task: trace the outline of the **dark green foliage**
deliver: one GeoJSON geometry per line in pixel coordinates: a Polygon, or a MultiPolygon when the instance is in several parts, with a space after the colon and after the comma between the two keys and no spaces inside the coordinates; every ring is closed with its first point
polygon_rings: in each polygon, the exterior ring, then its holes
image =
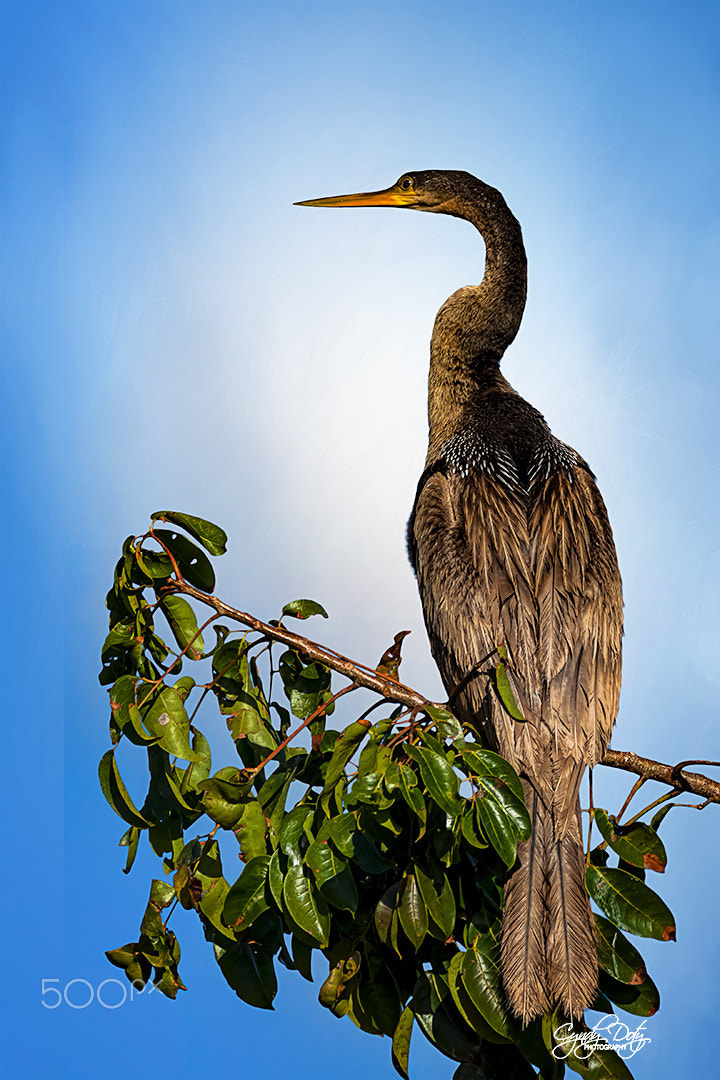
{"type": "MultiPolygon", "coordinates": [[[[457,1064],[456,1080],[488,1080],[505,1076],[559,1078],[566,1067],[551,1054],[562,1018],[549,1016],[524,1028],[507,1012],[498,963],[498,941],[504,880],[531,828],[520,781],[508,762],[481,745],[446,708],[428,705],[426,712],[388,705],[334,730],[325,726],[335,706],[330,669],[291,648],[274,659],[267,635],[220,624],[211,605],[206,620],[189,600],[185,584],[207,595],[215,586],[214,570],[196,540],[214,555],[225,551],[226,534],[204,519],[168,511],[152,515],[189,533],[156,527],[125,542],[107,601],[111,629],[103,646],[101,682],[109,687],[111,747],[99,763],[100,784],[106,799],[128,826],[119,843],[127,849],[125,872],[130,872],[144,832],[168,879],[153,881],[138,940],[106,954],[139,986],[151,979],[171,999],[183,987],[178,971],[180,948],[167,919],[177,905],[198,915],[224,978],[243,1002],[271,1010],[277,990],[276,962],[312,981],[312,953],[325,957],[318,1001],[338,1017],[347,1017],[365,1032],[392,1037],[392,1063],[405,1078],[413,1028],[457,1064]],[[135,805],[120,775],[114,747],[124,738],[148,758],[149,786],[143,805],[135,805]],[[230,736],[221,768],[211,762],[210,746],[195,722],[204,699],[217,704],[230,736]],[[243,862],[241,873],[226,880],[217,833],[243,862]],[[158,611],[166,621],[165,640],[154,629],[158,611]],[[180,674],[190,662],[196,677],[180,674]]],[[[656,1011],[660,998],[641,957],[619,928],[645,936],[671,938],[675,922],[660,898],[631,871],[665,868],[666,854],[653,826],[620,827],[600,809],[595,817],[606,844],[593,852],[587,876],[589,892],[605,914],[597,916],[599,961],[602,973],[598,1003],[646,1017],[656,1011]],[[623,868],[608,867],[607,845],[618,854],[623,868]]],[[[570,1056],[566,1063],[584,1076],[628,1077],[627,1066],[611,1051],[598,1051],[586,1063],[570,1056]]],[[[491,681],[505,709],[521,720],[501,650],[491,681]]],[[[312,600],[288,603],[281,614],[301,619],[326,612],[312,600]]]]}

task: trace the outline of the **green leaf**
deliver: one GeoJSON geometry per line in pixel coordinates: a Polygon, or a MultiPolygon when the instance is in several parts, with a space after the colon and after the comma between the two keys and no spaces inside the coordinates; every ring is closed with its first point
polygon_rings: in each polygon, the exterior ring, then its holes
{"type": "MultiPolygon", "coordinates": [[[[289,650],[280,657],[279,668],[286,695],[289,698],[292,713],[301,720],[310,716],[327,697],[331,682],[330,670],[319,663],[304,665],[296,653],[289,650]]],[[[328,714],[333,710],[328,709],[328,714]]]]}
{"type": "Polygon", "coordinates": [[[279,834],[279,844],[281,849],[289,858],[292,863],[299,864],[301,857],[300,845],[303,835],[308,843],[314,839],[310,830],[314,813],[313,809],[305,804],[300,804],[287,814],[283,820],[279,834]]]}
{"type": "Polygon", "coordinates": [[[335,744],[325,777],[323,792],[332,790],[344,774],[345,766],[367,734],[371,726],[370,722],[366,720],[352,723],[343,731],[335,744]]]}
{"type": "Polygon", "coordinates": [[[354,835],[353,842],[354,849],[353,860],[364,872],[374,875],[382,874],[390,868],[390,863],[382,856],[373,840],[362,832],[358,832],[354,835]]]}
{"type": "Polygon", "coordinates": [[[161,599],[160,606],[169,624],[180,650],[185,650],[188,657],[193,660],[200,660],[204,647],[203,638],[199,631],[195,612],[189,603],[181,597],[175,596],[166,596],[161,599]]]}
{"type": "Polygon", "coordinates": [[[277,983],[272,958],[258,943],[242,943],[234,944],[227,950],[216,945],[215,950],[218,963],[225,978],[231,987],[242,1000],[255,1007],[272,1010],[273,1006],[272,1002],[277,991],[277,983]]]}
{"type": "Polygon", "coordinates": [[[494,752],[484,749],[466,750],[462,752],[459,762],[466,766],[467,772],[480,777],[490,775],[502,781],[519,800],[524,802],[524,796],[521,779],[507,760],[494,752]]]}
{"type": "Polygon", "coordinates": [[[456,1023],[442,1003],[433,1003],[432,986],[429,975],[424,972],[418,979],[414,989],[411,1004],[417,1022],[427,1039],[444,1054],[456,1061],[471,1061],[479,1049],[479,1041],[477,1035],[460,1020],[460,1024],[456,1023]]]}
{"type": "Polygon", "coordinates": [[[653,816],[650,823],[650,828],[656,831],[661,823],[672,808],[681,804],[669,802],[659,808],[653,816]]]}
{"type": "Polygon", "coordinates": [[[424,711],[435,723],[440,734],[444,739],[454,742],[460,742],[463,738],[463,730],[461,725],[453,713],[446,709],[434,706],[426,706],[424,711]]]}
{"type": "MultiPolygon", "coordinates": [[[[164,551],[160,552],[139,548],[136,552],[136,561],[143,571],[154,583],[171,577],[174,571],[172,563],[169,557],[164,551]]],[[[157,536],[161,533],[165,536],[173,535],[164,530],[157,530],[157,536]]]]}
{"type": "Polygon", "coordinates": [[[352,942],[346,940],[341,942],[331,950],[329,958],[330,969],[328,976],[322,985],[318,995],[319,1003],[329,1009],[337,1016],[346,1015],[348,1008],[348,988],[359,972],[361,963],[361,954],[352,948],[352,942]]]}
{"type": "Polygon", "coordinates": [[[517,842],[529,838],[531,831],[531,822],[524,803],[521,782],[512,768],[504,759],[488,751],[475,751],[462,754],[462,764],[475,779],[480,789],[474,800],[479,820],[483,832],[508,867],[512,866],[516,857],[517,842]]]}
{"type": "Polygon", "coordinates": [[[488,847],[488,842],[484,835],[477,811],[476,800],[468,803],[462,817],[461,826],[462,834],[467,843],[476,848],[481,849],[488,847]]]}
{"type": "Polygon", "coordinates": [[[282,911],[283,906],[282,899],[282,892],[284,877],[284,868],[285,863],[282,859],[280,849],[276,848],[270,858],[268,878],[269,887],[273,898],[278,909],[282,911]]]}
{"type": "Polygon", "coordinates": [[[385,945],[391,946],[391,931],[393,918],[396,914],[399,903],[402,882],[396,882],[385,891],[375,906],[374,915],[375,926],[380,939],[385,945]]]}
{"type": "Polygon", "coordinates": [[[408,1067],[409,1052],[413,1025],[415,1017],[411,1006],[407,1005],[403,1010],[393,1035],[391,1056],[393,1066],[404,1080],[409,1080],[408,1067]]]}
{"type": "Polygon", "coordinates": [[[313,982],[312,969],[312,947],[305,941],[300,938],[297,933],[293,933],[291,941],[293,961],[296,969],[305,980],[309,982],[313,982]]]}
{"type": "Polygon", "coordinates": [[[497,800],[492,798],[493,792],[488,786],[475,798],[475,809],[484,833],[507,867],[512,867],[517,857],[517,836],[511,820],[497,800]]]}
{"type": "Polygon", "coordinates": [[[149,735],[143,725],[136,700],[137,677],[126,674],[117,679],[113,684],[109,692],[111,711],[114,722],[127,738],[136,745],[148,745],[157,741],[157,736],[149,735]]]}
{"type": "Polygon", "coordinates": [[[474,1005],[493,1030],[502,1036],[509,1037],[508,1021],[504,1006],[499,969],[490,956],[473,946],[465,952],[460,970],[462,983],[474,1005]]]}
{"type": "Polygon", "coordinates": [[[131,826],[135,826],[141,829],[148,827],[149,823],[139,812],[135,806],[124,784],[115,759],[115,753],[112,748],[104,754],[99,764],[98,772],[101,788],[106,799],[114,811],[131,826]]]}
{"type": "Polygon", "coordinates": [[[243,858],[248,862],[260,856],[265,856],[267,849],[266,839],[268,828],[268,823],[260,803],[255,799],[248,799],[243,805],[242,813],[234,827],[234,831],[239,844],[243,858]]]}
{"type": "Polygon", "coordinates": [[[648,975],[640,985],[630,985],[617,980],[602,970],[599,977],[599,989],[614,1003],[633,1015],[648,1016],[654,1015],[660,1007],[660,996],[656,985],[648,975]]]}
{"type": "Polygon", "coordinates": [[[416,950],[420,947],[427,933],[428,927],[427,911],[414,873],[410,872],[406,875],[398,912],[401,925],[407,937],[416,950]]]}
{"type": "Polygon", "coordinates": [[[655,831],[646,824],[639,822],[626,826],[618,825],[604,809],[596,808],[594,812],[594,821],[607,844],[626,862],[632,865],[664,873],[667,862],[667,856],[663,843],[655,831]]]}
{"type": "Polygon", "coordinates": [[[586,871],[586,884],[590,896],[612,921],[622,929],[639,936],[665,940],[675,940],[676,932],[675,922],[671,912],[659,896],[641,881],[626,871],[590,865],[586,871]]]}
{"type": "Polygon", "coordinates": [[[218,556],[226,552],[227,535],[222,528],[204,519],[195,516],[173,511],[157,511],[150,516],[153,521],[160,520],[178,525],[184,529],[200,543],[211,555],[218,556]]]}
{"type": "Polygon", "coordinates": [[[250,783],[234,783],[222,775],[229,772],[234,776],[238,776],[238,771],[231,769],[222,769],[214,776],[198,783],[197,787],[202,793],[203,807],[206,813],[223,828],[230,828],[237,825],[244,813],[248,802],[253,798],[249,795],[250,783]]]}
{"type": "Polygon", "coordinates": [[[354,913],[357,909],[358,899],[357,888],[352,874],[344,857],[337,855],[328,841],[317,839],[309,847],[305,856],[305,863],[312,870],[316,884],[324,896],[334,907],[354,913]]]}
{"type": "Polygon", "coordinates": [[[192,748],[196,758],[184,772],[181,784],[181,790],[183,794],[189,791],[197,790],[201,782],[209,777],[212,765],[211,750],[207,740],[201,731],[194,728],[192,738],[192,748]]]}
{"type": "Polygon", "coordinates": [[[513,691],[510,676],[506,665],[501,660],[492,671],[492,681],[497,694],[505,710],[514,720],[522,722],[526,719],[513,691]]]}
{"type": "Polygon", "coordinates": [[[594,914],[596,930],[598,958],[599,965],[618,981],[632,985],[642,984],[648,976],[644,960],[641,955],[614,924],[602,916],[594,914]]]}
{"type": "Polygon", "coordinates": [[[246,930],[263,911],[267,910],[269,906],[266,896],[266,888],[270,859],[269,855],[259,855],[249,860],[237,881],[232,885],[226,897],[223,912],[223,921],[234,930],[246,930]]]}
{"type": "Polygon", "coordinates": [[[131,825],[126,831],[121,838],[118,846],[126,846],[128,849],[126,864],[123,869],[123,873],[128,874],[133,866],[136,856],[138,848],[140,835],[140,827],[131,825]]]}
{"type": "Polygon", "coordinates": [[[432,922],[429,926],[429,932],[433,934],[433,922],[437,930],[433,936],[439,936],[440,940],[445,941],[453,934],[456,918],[456,907],[452,889],[445,873],[438,868],[432,868],[428,866],[428,872],[417,862],[414,871],[418,886],[429,917],[432,922]]]}
{"type": "Polygon", "coordinates": [[[229,933],[222,919],[225,900],[230,888],[223,875],[219,846],[216,839],[205,841],[202,845],[202,851],[194,872],[202,887],[202,895],[197,905],[199,910],[215,929],[225,936],[229,933]]]}
{"type": "Polygon", "coordinates": [[[285,875],[283,887],[283,897],[289,913],[297,925],[324,948],[328,946],[331,920],[328,907],[322,896],[314,887],[304,873],[301,865],[289,865],[285,875]]]}
{"type": "MultiPolygon", "coordinates": [[[[358,828],[357,818],[354,813],[347,813],[328,820],[327,827],[328,835],[341,853],[350,859],[355,855],[354,838],[358,828]]],[[[321,831],[317,837],[325,839],[321,831]]]]}
{"type": "Polygon", "coordinates": [[[190,762],[199,761],[201,756],[192,750],[189,740],[189,719],[181,698],[174,688],[163,686],[158,692],[149,683],[141,683],[138,688],[138,697],[141,703],[147,697],[146,703],[139,705],[143,721],[149,733],[157,738],[159,746],[168,753],[190,762]]]}
{"type": "Polygon", "coordinates": [[[312,600],[306,599],[300,599],[287,603],[282,610],[282,615],[296,618],[302,620],[306,619],[314,615],[320,615],[327,619],[328,615],[324,608],[318,603],[312,600]]]}
{"type": "MultiPolygon", "coordinates": [[[[174,531],[155,528],[155,536],[172,552],[182,576],[189,584],[210,594],[215,587],[215,574],[212,565],[204,552],[182,534],[174,531]]],[[[153,576],[168,577],[174,572],[169,558],[164,554],[154,556],[160,564],[153,576]]],[[[151,553],[145,552],[145,557],[151,553]]]]}
{"type": "Polygon", "coordinates": [[[463,803],[458,794],[459,790],[459,780],[452,767],[445,757],[434,751],[415,745],[411,745],[407,747],[409,755],[419,766],[423,781],[430,795],[445,813],[452,817],[456,817],[461,811],[463,807],[463,803]]]}
{"type": "Polygon", "coordinates": [[[502,1043],[508,1041],[492,1028],[470,999],[461,979],[461,969],[465,953],[457,952],[448,966],[447,979],[452,998],[458,1011],[470,1028],[483,1039],[495,1043],[502,1043]]]}

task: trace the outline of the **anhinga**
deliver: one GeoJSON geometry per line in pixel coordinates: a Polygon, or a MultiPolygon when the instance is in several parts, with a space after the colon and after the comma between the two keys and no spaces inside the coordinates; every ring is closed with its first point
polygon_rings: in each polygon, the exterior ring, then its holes
{"type": "Polygon", "coordinates": [[[397,206],[466,218],[481,231],[487,252],[482,284],[457,290],[439,309],[432,336],[429,382],[429,448],[408,528],[408,547],[417,578],[432,651],[447,690],[459,716],[514,765],[521,778],[533,828],[506,883],[501,938],[501,970],[512,1010],[526,1022],[557,1005],[570,1016],[579,1016],[596,995],[597,967],[593,920],[585,887],[579,792],[583,770],[602,760],[617,713],[621,674],[622,594],[616,555],[606,510],[589,466],[574,450],[553,436],[541,414],[514,391],[499,370],[501,356],[517,334],[526,300],[526,259],[520,226],[499,191],[463,171],[408,172],[389,190],[313,200],[301,206],[397,206]],[[507,649],[509,673],[526,721],[513,720],[494,693],[489,676],[502,646],[507,649]]]}

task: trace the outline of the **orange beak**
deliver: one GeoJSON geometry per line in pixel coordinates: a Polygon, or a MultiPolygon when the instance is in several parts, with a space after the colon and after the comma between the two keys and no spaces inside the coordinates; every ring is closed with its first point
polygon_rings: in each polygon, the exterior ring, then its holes
{"type": "Polygon", "coordinates": [[[409,207],[417,205],[418,199],[417,194],[413,191],[401,190],[397,184],[382,191],[335,196],[298,202],[293,205],[302,206],[339,207],[393,206],[402,207],[409,207]]]}

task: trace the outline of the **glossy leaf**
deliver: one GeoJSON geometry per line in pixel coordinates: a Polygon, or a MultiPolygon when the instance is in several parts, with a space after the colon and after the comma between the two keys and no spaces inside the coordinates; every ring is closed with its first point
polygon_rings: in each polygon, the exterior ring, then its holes
{"type": "Polygon", "coordinates": [[[126,864],[123,869],[123,873],[128,874],[132,868],[135,860],[139,844],[140,830],[139,826],[131,825],[122,836],[119,842],[119,846],[126,846],[128,849],[126,864]]]}
{"type": "Polygon", "coordinates": [[[273,1009],[273,1000],[277,991],[277,983],[272,959],[258,943],[237,943],[226,949],[216,947],[216,957],[225,979],[240,998],[249,1004],[259,1008],[273,1009]]]}
{"type": "MultiPolygon", "coordinates": [[[[156,528],[155,536],[172,552],[182,576],[189,584],[206,592],[211,593],[215,587],[215,574],[212,565],[204,552],[183,535],[174,531],[156,528]]],[[[164,554],[156,557],[159,562],[155,576],[168,576],[173,572],[169,558],[164,554]]],[[[151,553],[146,552],[146,557],[151,553]]]]}
{"type": "Polygon", "coordinates": [[[598,962],[603,969],[618,981],[632,985],[642,984],[648,976],[644,961],[641,955],[616,926],[602,916],[594,914],[597,940],[598,962]]]}
{"type": "Polygon", "coordinates": [[[398,912],[401,925],[408,938],[416,950],[420,947],[427,933],[428,928],[427,911],[414,873],[410,873],[406,876],[402,892],[398,912]]]}
{"type": "Polygon", "coordinates": [[[180,526],[198,541],[211,555],[218,556],[226,552],[227,535],[222,528],[202,518],[174,511],[157,511],[150,516],[153,521],[158,520],[175,524],[180,526]]]}
{"type": "Polygon", "coordinates": [[[586,872],[586,886],[591,897],[612,921],[622,929],[639,936],[667,940],[675,940],[676,931],[674,918],[662,899],[646,885],[631,874],[622,870],[589,865],[586,872]]]}
{"type": "Polygon", "coordinates": [[[419,977],[414,989],[411,1004],[418,1024],[429,1041],[448,1057],[456,1061],[469,1061],[477,1054],[479,1047],[478,1036],[458,1017],[460,1024],[456,1023],[441,1003],[433,1002],[431,984],[428,974],[424,973],[419,977]]]}
{"type": "Polygon", "coordinates": [[[510,674],[505,663],[500,661],[493,670],[492,679],[495,690],[504,708],[511,718],[517,721],[524,722],[525,716],[517,700],[512,686],[510,674]]]}
{"type": "Polygon", "coordinates": [[[350,724],[341,734],[334,746],[332,756],[328,765],[323,790],[327,792],[333,789],[343,775],[347,763],[356,751],[360,744],[366,736],[371,725],[369,721],[365,720],[350,724]]]}
{"type": "Polygon", "coordinates": [[[325,900],[305,875],[301,865],[289,865],[284,879],[283,890],[283,898],[290,914],[299,927],[323,947],[327,947],[330,931],[330,914],[325,900]]]}
{"type": "Polygon", "coordinates": [[[374,921],[378,936],[383,943],[389,946],[391,945],[391,930],[394,916],[397,921],[397,909],[399,905],[403,882],[396,882],[385,891],[376,904],[374,912],[374,921]]]}
{"type": "Polygon", "coordinates": [[[446,709],[435,706],[426,706],[425,711],[430,718],[435,721],[438,731],[443,738],[449,741],[458,742],[463,739],[463,730],[461,725],[453,713],[446,709]]]}
{"type": "Polygon", "coordinates": [[[138,701],[144,725],[150,734],[157,738],[159,746],[168,753],[190,762],[200,760],[200,756],[193,751],[189,741],[189,718],[179,694],[173,688],[164,686],[158,691],[145,682],[138,685],[138,701]]]}
{"type": "Polygon", "coordinates": [[[391,1056],[394,1068],[404,1080],[409,1080],[408,1067],[409,1052],[413,1025],[415,1017],[411,1006],[407,1005],[403,1010],[393,1035],[391,1056]]]}
{"type": "Polygon", "coordinates": [[[454,929],[456,918],[456,908],[454,896],[446,874],[438,868],[428,868],[428,873],[420,863],[415,863],[414,872],[418,887],[430,920],[429,929],[433,934],[433,923],[440,932],[440,939],[444,941],[450,937],[454,929]]]}
{"type": "Polygon", "coordinates": [[[444,756],[432,750],[415,745],[411,745],[407,748],[409,754],[419,766],[423,781],[429,793],[435,802],[451,817],[456,817],[462,810],[463,804],[459,797],[459,780],[452,767],[444,756]]]}
{"type": "Polygon", "coordinates": [[[461,981],[472,1002],[493,1030],[499,1034],[507,1037],[509,1033],[508,1020],[506,1014],[499,970],[496,964],[487,954],[473,947],[465,952],[461,967],[461,981]]]}
{"type": "Polygon", "coordinates": [[[327,901],[334,907],[354,913],[358,904],[358,893],[353,875],[345,858],[334,851],[332,844],[318,839],[310,845],[305,856],[305,863],[312,870],[316,884],[327,901]]]}
{"type": "Polygon", "coordinates": [[[599,988],[612,1002],[633,1015],[652,1016],[657,1012],[660,1006],[660,997],[658,989],[652,979],[648,976],[638,985],[631,985],[619,981],[613,978],[605,972],[601,970],[599,980],[599,988]]]}
{"type": "Polygon", "coordinates": [[[327,619],[328,615],[324,608],[318,603],[312,600],[306,599],[300,599],[285,604],[282,610],[282,615],[293,617],[302,620],[306,619],[314,615],[320,615],[327,619]]]}
{"type": "Polygon", "coordinates": [[[663,874],[667,863],[667,856],[663,843],[655,831],[649,826],[641,822],[636,822],[628,826],[620,826],[602,808],[595,808],[593,819],[605,841],[625,862],[635,866],[654,870],[663,874]]]}
{"type": "Polygon", "coordinates": [[[269,855],[259,855],[249,860],[240,876],[227,893],[223,910],[223,921],[234,930],[246,930],[263,911],[269,907],[266,895],[266,888],[270,859],[269,855]]]}
{"type": "Polygon", "coordinates": [[[114,811],[129,824],[141,829],[148,827],[149,822],[144,819],[135,806],[124,784],[115,759],[115,752],[111,749],[104,754],[100,762],[98,771],[101,788],[106,799],[114,811]]]}
{"type": "Polygon", "coordinates": [[[243,858],[248,862],[260,856],[266,856],[267,846],[266,840],[268,829],[268,823],[260,803],[255,799],[248,799],[243,805],[242,813],[235,825],[233,830],[238,841],[243,858]]]}
{"type": "Polygon", "coordinates": [[[166,618],[181,652],[184,651],[191,660],[200,660],[204,647],[203,639],[198,627],[196,614],[190,604],[182,597],[170,595],[161,599],[160,606],[166,618]]]}
{"type": "Polygon", "coordinates": [[[499,1043],[506,1042],[505,1038],[493,1029],[482,1014],[473,1003],[462,981],[461,971],[465,953],[457,952],[449,964],[447,979],[452,998],[460,1014],[471,1029],[483,1039],[492,1042],[499,1043]]]}

